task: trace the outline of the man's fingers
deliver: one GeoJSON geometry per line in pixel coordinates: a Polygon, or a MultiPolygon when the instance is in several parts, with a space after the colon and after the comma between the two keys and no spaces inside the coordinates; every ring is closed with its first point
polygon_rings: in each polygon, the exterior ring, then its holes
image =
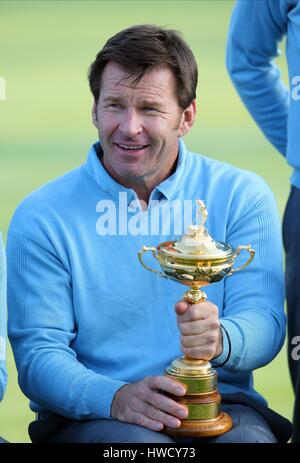
{"type": "MultiPolygon", "coordinates": [[[[178,381],[172,379],[166,376],[153,376],[147,378],[147,383],[149,387],[152,391],[155,390],[161,390],[170,394],[177,396],[181,396],[185,395],[186,391],[186,386],[182,384],[178,381]]],[[[148,401],[149,397],[145,397],[146,401],[148,401]]]]}
{"type": "Polygon", "coordinates": [[[178,418],[179,419],[187,418],[188,414],[188,409],[183,405],[177,403],[177,402],[170,398],[157,392],[155,394],[154,392],[151,398],[151,404],[157,409],[168,414],[178,418]]]}
{"type": "Polygon", "coordinates": [[[139,423],[143,422],[143,426],[148,426],[149,422],[156,423],[161,423],[166,426],[177,428],[181,425],[181,419],[188,417],[188,411],[186,407],[176,402],[172,399],[158,392],[152,392],[148,398],[149,402],[147,402],[140,400],[135,401],[134,408],[134,413],[130,415],[135,419],[139,419],[139,423]]]}
{"type": "Polygon", "coordinates": [[[166,415],[161,414],[163,413],[157,414],[154,419],[150,418],[145,414],[137,413],[133,415],[132,423],[141,426],[145,427],[154,431],[162,431],[165,426],[176,428],[180,427],[181,421],[173,417],[166,415]]]}
{"type": "Polygon", "coordinates": [[[188,304],[184,302],[180,302],[175,305],[175,309],[177,314],[179,323],[184,322],[190,322],[199,320],[203,320],[209,317],[214,315],[218,316],[218,307],[213,304],[209,302],[203,302],[198,304],[190,305],[188,307],[181,305],[183,304],[188,304]],[[179,305],[179,310],[178,308],[179,305]]]}
{"type": "Polygon", "coordinates": [[[162,422],[151,419],[145,415],[140,413],[133,413],[130,422],[137,425],[141,426],[154,431],[162,431],[164,427],[164,425],[162,422]]]}
{"type": "Polygon", "coordinates": [[[216,347],[215,343],[209,345],[201,347],[188,347],[186,348],[182,346],[182,351],[185,355],[194,359],[209,361],[215,357],[216,353],[216,347]]]}
{"type": "Polygon", "coordinates": [[[178,325],[180,329],[181,334],[185,336],[197,335],[201,335],[207,332],[208,331],[218,331],[220,327],[220,321],[209,317],[210,318],[208,318],[204,320],[200,320],[189,322],[179,322],[178,325]]]}
{"type": "Polygon", "coordinates": [[[155,407],[149,404],[145,403],[144,403],[139,404],[143,407],[142,413],[141,414],[149,420],[161,423],[165,426],[174,427],[172,428],[177,428],[180,426],[181,422],[178,418],[173,415],[163,412],[162,410],[155,407]]]}
{"type": "Polygon", "coordinates": [[[178,428],[181,423],[181,419],[187,418],[188,414],[187,408],[183,405],[178,403],[174,400],[163,393],[165,392],[174,396],[183,396],[186,391],[186,387],[178,381],[172,379],[166,376],[145,377],[143,380],[133,384],[127,384],[118,390],[114,397],[111,408],[111,414],[112,418],[146,427],[155,431],[161,431],[165,425],[174,428],[178,428]]]}
{"type": "Polygon", "coordinates": [[[206,325],[205,321],[201,320],[200,321],[188,322],[179,322],[178,324],[180,331],[181,334],[185,336],[196,335],[202,334],[206,332],[208,329],[207,325],[206,325]]]}
{"type": "Polygon", "coordinates": [[[178,317],[178,321],[183,322],[193,321],[198,320],[202,320],[209,316],[214,310],[214,305],[209,302],[202,302],[199,304],[188,305],[188,307],[185,306],[185,310],[183,310],[184,304],[188,304],[185,302],[183,303],[177,303],[175,306],[176,312],[178,317]],[[178,306],[179,308],[181,310],[178,310],[178,306]]]}
{"type": "Polygon", "coordinates": [[[194,347],[198,346],[199,347],[203,346],[204,347],[206,346],[217,342],[219,334],[218,331],[207,331],[203,334],[191,335],[185,336],[181,336],[181,346],[186,348],[190,347],[194,347]]]}

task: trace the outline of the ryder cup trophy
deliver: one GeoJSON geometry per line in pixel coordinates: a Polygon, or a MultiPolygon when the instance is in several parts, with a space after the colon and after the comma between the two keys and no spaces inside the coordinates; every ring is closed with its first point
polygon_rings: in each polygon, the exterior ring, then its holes
{"type": "MultiPolygon", "coordinates": [[[[188,227],[188,231],[177,241],[164,242],[155,247],[144,247],[138,254],[139,259],[144,268],[153,272],[162,277],[171,279],[189,287],[182,298],[190,304],[195,304],[206,301],[206,294],[200,289],[211,283],[217,282],[247,267],[253,259],[255,252],[250,245],[240,245],[235,249],[229,244],[213,240],[204,225],[207,217],[207,211],[203,201],[196,200],[200,207],[194,223],[188,227]],[[143,262],[143,254],[148,251],[152,251],[153,257],[159,261],[162,272],[152,269],[143,262]],[[236,257],[245,249],[250,255],[247,261],[239,267],[233,268],[236,257]]],[[[180,398],[172,397],[177,402],[186,406],[188,410],[188,418],[181,421],[181,425],[178,429],[165,428],[164,432],[172,436],[205,437],[220,435],[230,430],[232,426],[232,418],[221,410],[221,398],[217,388],[217,373],[212,368],[210,362],[184,356],[174,360],[166,369],[165,374],[170,377],[186,385],[186,395],[180,398]]]]}

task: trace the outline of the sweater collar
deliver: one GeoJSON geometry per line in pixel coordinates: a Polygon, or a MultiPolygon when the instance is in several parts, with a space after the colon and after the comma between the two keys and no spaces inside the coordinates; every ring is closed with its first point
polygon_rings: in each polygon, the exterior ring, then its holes
{"type": "MultiPolygon", "coordinates": [[[[136,199],[136,195],[133,189],[124,187],[111,177],[104,167],[100,160],[102,153],[102,148],[99,141],[92,145],[89,151],[85,167],[87,172],[93,179],[101,189],[116,199],[119,199],[119,193],[123,192],[127,193],[128,205],[132,199],[136,199]]],[[[179,147],[177,163],[175,172],[154,188],[149,199],[165,199],[170,200],[175,192],[184,172],[184,163],[185,165],[187,155],[185,146],[183,140],[179,138],[179,147]]]]}

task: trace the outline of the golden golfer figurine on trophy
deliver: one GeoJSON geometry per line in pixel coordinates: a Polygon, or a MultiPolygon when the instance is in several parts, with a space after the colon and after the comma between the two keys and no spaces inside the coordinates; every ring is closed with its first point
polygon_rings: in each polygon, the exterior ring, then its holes
{"type": "MultiPolygon", "coordinates": [[[[196,200],[200,207],[194,224],[190,225],[187,232],[177,241],[170,241],[162,243],[155,247],[144,247],[138,254],[139,259],[144,267],[162,277],[171,279],[190,287],[185,293],[183,299],[191,304],[204,302],[207,296],[200,288],[212,283],[217,282],[228,276],[247,267],[253,259],[255,252],[250,245],[241,245],[234,249],[231,245],[213,240],[204,225],[208,214],[203,200],[196,200]],[[148,267],[143,261],[142,256],[146,251],[151,251],[153,255],[158,261],[163,272],[148,267]],[[250,255],[246,263],[237,268],[233,268],[235,260],[242,250],[248,251],[250,255]],[[196,223],[200,215],[200,224],[196,223]]],[[[232,420],[230,416],[221,410],[221,398],[217,388],[217,374],[212,368],[210,362],[185,356],[175,359],[166,369],[165,374],[182,383],[187,387],[186,394],[183,398],[171,397],[178,402],[185,405],[188,409],[188,418],[181,421],[181,425],[178,429],[165,428],[164,432],[173,436],[207,437],[223,434],[232,428],[232,420]]]]}

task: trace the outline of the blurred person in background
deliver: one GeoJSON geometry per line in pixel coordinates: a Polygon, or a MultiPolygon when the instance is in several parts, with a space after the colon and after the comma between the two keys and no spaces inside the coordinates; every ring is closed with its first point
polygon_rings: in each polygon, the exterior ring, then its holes
{"type": "MultiPolygon", "coordinates": [[[[6,361],[6,343],[7,323],[7,319],[6,288],[6,261],[3,240],[1,232],[0,233],[0,400],[2,400],[4,395],[7,380],[6,361]]],[[[0,443],[5,443],[6,441],[0,437],[0,443]]]]}
{"type": "Polygon", "coordinates": [[[300,336],[300,173],[300,0],[268,0],[260,1],[252,0],[250,1],[237,1],[231,19],[227,48],[227,67],[233,83],[246,107],[267,138],[284,157],[293,170],[291,178],[291,188],[285,211],[283,222],[283,239],[286,255],[286,275],[285,273],[288,322],[288,359],[291,378],[295,394],[294,415],[294,432],[292,441],[300,444],[300,361],[295,352],[295,345],[300,336]],[[286,88],[281,78],[281,72],[273,61],[279,53],[278,44],[286,36],[286,56],[288,68],[290,88],[286,88]]]}
{"type": "Polygon", "coordinates": [[[290,437],[290,423],[268,408],[266,400],[254,389],[253,370],[270,362],[282,347],[285,337],[285,322],[280,224],[273,195],[263,180],[254,174],[188,151],[182,139],[192,128],[196,112],[197,66],[194,55],[178,32],[149,25],[139,25],[121,31],[109,39],[90,67],[89,82],[93,96],[92,117],[99,138],[90,148],[85,164],[31,193],[18,207],[10,223],[7,246],[9,334],[15,356],[21,389],[30,399],[38,418],[28,427],[32,442],[170,442],[176,441],[164,433],[164,426],[178,428],[187,414],[186,409],[164,393],[182,397],[186,387],[164,375],[165,368],[182,353],[196,359],[210,360],[218,370],[222,407],[233,417],[234,427],[223,435],[206,439],[210,442],[269,442],[284,441],[290,437]],[[167,212],[174,200],[183,205],[189,199],[194,205],[199,197],[203,199],[209,212],[207,225],[212,235],[235,246],[249,241],[257,253],[250,267],[229,279],[209,286],[207,302],[189,305],[182,300],[182,287],[178,283],[153,277],[142,268],[137,257],[144,244],[153,245],[177,238],[174,225],[182,222],[182,209],[171,214],[170,232],[158,220],[156,233],[128,230],[132,220],[145,222],[157,208],[167,212]],[[121,231],[119,221],[125,216],[126,231],[121,231]]]}

